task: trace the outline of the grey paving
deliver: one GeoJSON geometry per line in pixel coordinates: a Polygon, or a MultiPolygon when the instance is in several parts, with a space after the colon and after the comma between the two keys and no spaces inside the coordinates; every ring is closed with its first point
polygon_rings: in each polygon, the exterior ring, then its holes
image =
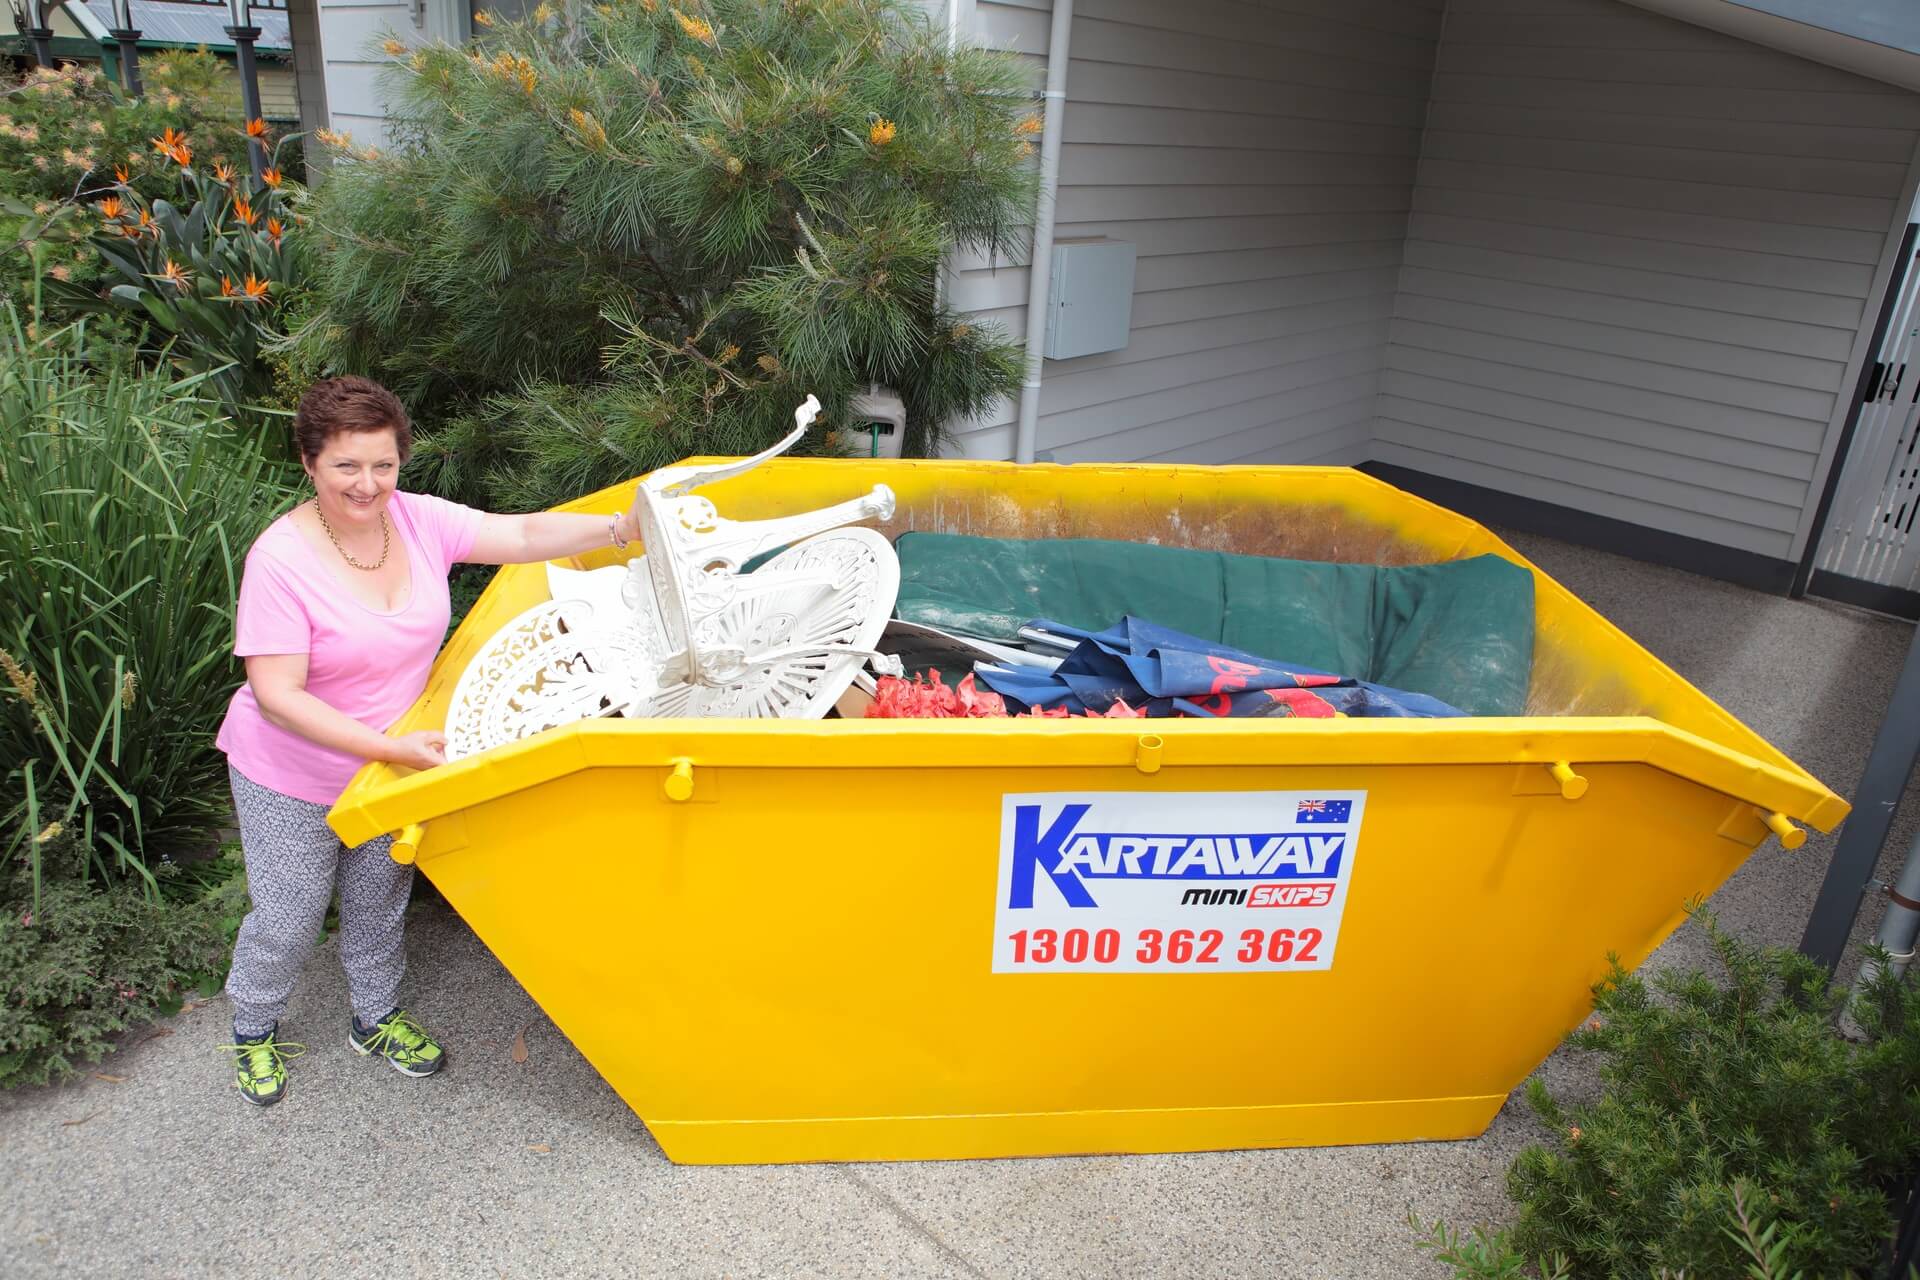
{"type": "MultiPolygon", "coordinates": [[[[286,1104],[259,1114],[235,1101],[212,1047],[225,1039],[228,1009],[219,999],[181,1013],[71,1086],[0,1094],[0,1277],[387,1276],[1116,1276],[1429,1277],[1443,1274],[1412,1246],[1408,1210],[1465,1223],[1504,1219],[1503,1170],[1534,1132],[1524,1109],[1510,1103],[1484,1137],[1470,1142],[1181,1156],[722,1169],[671,1166],[631,1114],[451,912],[428,905],[410,928],[411,1002],[447,1033],[457,1059],[442,1078],[416,1083],[351,1054],[344,1045],[345,989],[329,945],[308,968],[287,1021],[311,1041],[286,1104]],[[517,1033],[525,1033],[526,1061],[513,1061],[517,1033]]],[[[1782,600],[1538,538],[1514,537],[1515,544],[1660,656],[1844,794],[1855,782],[1912,632],[1911,627],[1828,604],[1782,600]]],[[[1723,922],[1746,937],[1787,946],[1797,943],[1833,841],[1817,836],[1795,854],[1767,844],[1712,901],[1723,922]]],[[[1697,962],[1704,954],[1697,929],[1671,939],[1652,963],[1697,962]]],[[[1558,1053],[1541,1068],[1557,1089],[1586,1084],[1584,1064],[1558,1053]]],[[[1903,851],[1920,808],[1910,793],[1889,849],[1903,851]]],[[[1855,931],[1870,934],[1880,908],[1872,903],[1855,931]]]]}

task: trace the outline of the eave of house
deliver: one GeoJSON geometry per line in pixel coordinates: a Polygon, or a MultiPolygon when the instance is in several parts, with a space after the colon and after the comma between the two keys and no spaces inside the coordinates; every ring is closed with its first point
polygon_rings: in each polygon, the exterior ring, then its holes
{"type": "Polygon", "coordinates": [[[1920,5],[1903,0],[1709,0],[1625,0],[1637,7],[1906,89],[1920,91],[1920,5]]]}

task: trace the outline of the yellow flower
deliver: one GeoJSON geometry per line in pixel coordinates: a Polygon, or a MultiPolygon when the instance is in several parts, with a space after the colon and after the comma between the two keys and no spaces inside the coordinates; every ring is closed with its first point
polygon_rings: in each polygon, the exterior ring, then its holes
{"type": "Polygon", "coordinates": [[[63,824],[56,820],[48,824],[35,838],[35,844],[45,844],[59,836],[63,830],[63,824]]]}
{"type": "Polygon", "coordinates": [[[407,53],[407,46],[399,40],[391,37],[383,42],[382,49],[389,57],[398,58],[407,53]]]}
{"type": "Polygon", "coordinates": [[[544,0],[533,11],[534,22],[543,24],[553,18],[555,12],[551,5],[544,0]]]}
{"type": "Polygon", "coordinates": [[[614,10],[612,6],[607,4],[597,4],[595,8],[596,13],[604,19],[611,19],[614,15],[614,10]]]}
{"type": "Polygon", "coordinates": [[[126,672],[123,677],[121,695],[122,708],[129,709],[133,706],[138,684],[136,675],[132,672],[126,672]]]}
{"type": "Polygon", "coordinates": [[[868,141],[875,146],[884,146],[892,142],[896,135],[897,129],[895,123],[885,118],[878,118],[869,126],[868,141]]]}
{"type": "Polygon", "coordinates": [[[722,364],[728,364],[739,355],[740,349],[737,344],[728,343],[718,355],[718,362],[722,364]]]}
{"type": "Polygon", "coordinates": [[[724,167],[727,173],[732,176],[739,176],[744,170],[744,164],[738,157],[729,155],[724,162],[724,167]]]}
{"type": "Polygon", "coordinates": [[[639,0],[644,11],[649,14],[657,12],[658,6],[658,0],[639,0]]]}
{"type": "Polygon", "coordinates": [[[707,73],[705,65],[697,56],[689,55],[686,59],[687,64],[696,77],[704,79],[707,73]]]}
{"type": "Polygon", "coordinates": [[[0,649],[0,671],[4,671],[9,682],[18,696],[28,703],[29,707],[37,707],[37,677],[23,669],[15,659],[5,649],[0,649]]]}
{"type": "Polygon", "coordinates": [[[495,20],[489,12],[482,10],[472,13],[472,21],[477,27],[490,28],[495,25],[495,20]]]}
{"type": "Polygon", "coordinates": [[[575,128],[590,147],[597,149],[605,145],[607,137],[604,127],[589,113],[576,108],[570,110],[569,115],[575,128]]]}
{"type": "Polygon", "coordinates": [[[1032,156],[1035,150],[1032,143],[1028,142],[1022,142],[1019,146],[1016,153],[1019,158],[1024,159],[1032,156]]]}
{"type": "Polygon", "coordinates": [[[424,72],[428,64],[425,53],[415,52],[409,60],[410,69],[417,73],[424,72]]]}
{"type": "Polygon", "coordinates": [[[1044,129],[1042,117],[1037,113],[1027,115],[1017,124],[1014,131],[1017,136],[1031,137],[1040,134],[1044,129]]]}
{"type": "Polygon", "coordinates": [[[673,13],[684,33],[691,38],[702,42],[711,43],[714,39],[714,29],[708,22],[701,18],[689,15],[676,8],[673,13]]]}
{"type": "Polygon", "coordinates": [[[1569,1141],[1572,1143],[1577,1143],[1583,1135],[1583,1131],[1578,1126],[1574,1126],[1569,1129],[1569,1141]]]}

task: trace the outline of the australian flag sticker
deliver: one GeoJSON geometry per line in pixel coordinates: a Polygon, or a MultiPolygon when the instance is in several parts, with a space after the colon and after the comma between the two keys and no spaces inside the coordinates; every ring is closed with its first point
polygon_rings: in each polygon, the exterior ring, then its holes
{"type": "Polygon", "coordinates": [[[1334,824],[1345,825],[1350,821],[1352,800],[1343,800],[1302,799],[1296,803],[1296,822],[1300,824],[1334,824]]]}

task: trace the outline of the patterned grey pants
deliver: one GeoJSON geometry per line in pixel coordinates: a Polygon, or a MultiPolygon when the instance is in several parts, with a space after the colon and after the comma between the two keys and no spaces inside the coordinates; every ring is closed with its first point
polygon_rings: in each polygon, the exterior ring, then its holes
{"type": "Polygon", "coordinates": [[[230,767],[229,774],[239,822],[252,907],[240,927],[226,991],[233,1005],[235,1035],[250,1038],[271,1030],[282,1015],[301,971],[316,944],[337,879],[340,902],[340,956],[347,976],[353,1011],[366,1024],[393,1010],[405,968],[404,920],[414,868],[395,863],[388,854],[392,838],[382,835],[350,851],[324,822],[328,808],[262,787],[230,767]]]}

